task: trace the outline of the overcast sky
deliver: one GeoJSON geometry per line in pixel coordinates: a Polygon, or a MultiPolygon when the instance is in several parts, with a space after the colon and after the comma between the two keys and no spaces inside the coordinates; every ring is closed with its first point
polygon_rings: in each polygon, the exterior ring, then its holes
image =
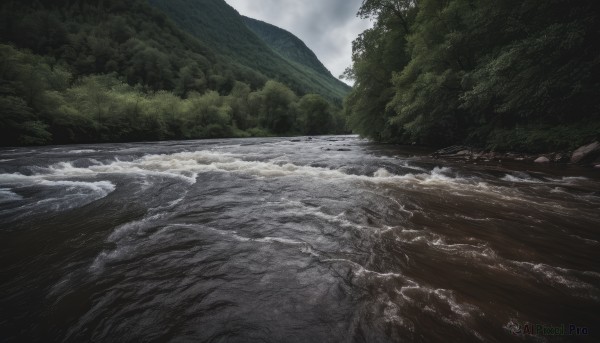
{"type": "Polygon", "coordinates": [[[362,20],[355,16],[363,0],[225,0],[228,4],[235,8],[240,14],[269,23],[289,31],[301,39],[317,56],[336,78],[351,64],[352,41],[362,32],[371,25],[369,20],[362,20]]]}

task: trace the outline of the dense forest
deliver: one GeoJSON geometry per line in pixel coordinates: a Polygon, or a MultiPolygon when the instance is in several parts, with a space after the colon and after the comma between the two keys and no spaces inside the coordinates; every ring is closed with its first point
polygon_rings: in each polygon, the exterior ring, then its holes
{"type": "MultiPolygon", "coordinates": [[[[260,38],[270,47],[276,52],[289,60],[305,66],[324,75],[329,75],[333,78],[331,74],[312,51],[308,48],[304,42],[289,32],[280,28],[265,22],[247,17],[242,17],[246,26],[260,38]]],[[[350,88],[342,83],[342,88],[350,88]]],[[[338,79],[337,83],[341,83],[338,79]]]]}
{"type": "Polygon", "coordinates": [[[285,84],[286,80],[242,64],[212,48],[210,44],[178,27],[167,15],[142,0],[123,1],[109,0],[84,1],[80,0],[64,0],[50,2],[28,1],[4,1],[0,6],[0,145],[54,144],[251,136],[334,133],[343,131],[345,122],[329,93],[312,94],[308,88],[294,88],[294,84],[285,84]]]}
{"type": "Polygon", "coordinates": [[[433,145],[469,144],[498,150],[541,151],[572,148],[600,137],[600,12],[597,0],[481,0],[364,0],[358,15],[374,20],[374,27],[361,34],[353,43],[353,66],[345,71],[344,76],[355,81],[355,86],[344,105],[351,127],[361,135],[384,141],[433,145]]]}
{"type": "Polygon", "coordinates": [[[272,25],[260,25],[261,29],[257,30],[257,23],[247,21],[236,11],[222,0],[149,0],[149,2],[165,13],[180,27],[215,49],[220,54],[242,65],[262,73],[268,77],[286,84],[295,92],[299,94],[316,93],[322,95],[334,103],[341,106],[342,100],[350,90],[349,86],[332,76],[330,72],[321,65],[314,54],[306,45],[296,43],[299,39],[291,34],[272,25]],[[277,44],[270,38],[274,34],[278,37],[277,44]]]}

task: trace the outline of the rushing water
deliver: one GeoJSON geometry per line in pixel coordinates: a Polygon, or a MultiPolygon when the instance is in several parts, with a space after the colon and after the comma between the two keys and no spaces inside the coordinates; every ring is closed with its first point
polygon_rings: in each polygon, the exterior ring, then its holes
{"type": "Polygon", "coordinates": [[[251,139],[10,149],[0,150],[0,244],[1,248],[0,333],[2,341],[127,341],[354,342],[437,341],[599,341],[600,333],[600,172],[581,168],[502,164],[497,161],[484,164],[463,164],[432,160],[422,151],[372,144],[352,136],[291,139],[251,139]],[[524,324],[575,325],[589,335],[551,337],[528,335],[524,324]]]}

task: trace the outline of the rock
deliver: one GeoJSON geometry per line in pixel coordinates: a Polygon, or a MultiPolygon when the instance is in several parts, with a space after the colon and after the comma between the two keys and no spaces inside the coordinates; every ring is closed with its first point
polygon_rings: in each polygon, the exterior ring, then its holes
{"type": "Polygon", "coordinates": [[[489,152],[481,156],[487,160],[494,160],[496,158],[496,154],[493,152],[489,152]]]}
{"type": "Polygon", "coordinates": [[[548,163],[551,161],[546,157],[542,156],[538,158],[533,162],[538,163],[548,163]]]}
{"type": "Polygon", "coordinates": [[[586,161],[590,161],[597,157],[600,153],[600,142],[596,141],[588,145],[583,146],[574,151],[571,158],[571,163],[585,163],[586,161]]]}
{"type": "Polygon", "coordinates": [[[470,155],[470,151],[468,150],[462,150],[458,152],[454,155],[461,156],[470,155]]]}
{"type": "Polygon", "coordinates": [[[351,151],[351,149],[341,148],[342,149],[338,149],[336,150],[342,152],[347,151],[351,151]]]}
{"type": "Polygon", "coordinates": [[[445,148],[437,151],[433,154],[434,156],[453,155],[459,152],[464,151],[468,151],[472,150],[468,147],[462,146],[450,146],[452,147],[445,148]]]}
{"type": "Polygon", "coordinates": [[[596,169],[600,169],[600,164],[598,164],[593,167],[596,169]]]}

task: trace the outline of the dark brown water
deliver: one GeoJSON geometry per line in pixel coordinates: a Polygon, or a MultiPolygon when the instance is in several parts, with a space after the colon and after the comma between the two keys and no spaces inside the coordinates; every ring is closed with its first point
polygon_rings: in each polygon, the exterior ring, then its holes
{"type": "Polygon", "coordinates": [[[0,252],[2,281],[0,288],[0,341],[136,342],[140,341],[241,342],[427,342],[478,341],[491,342],[600,341],[600,172],[576,167],[538,167],[528,164],[465,165],[432,160],[422,151],[379,145],[348,136],[293,139],[257,139],[12,149],[0,151],[0,252]],[[533,335],[526,324],[565,327],[565,336],[533,335]],[[568,335],[573,327],[588,335],[568,335]]]}

